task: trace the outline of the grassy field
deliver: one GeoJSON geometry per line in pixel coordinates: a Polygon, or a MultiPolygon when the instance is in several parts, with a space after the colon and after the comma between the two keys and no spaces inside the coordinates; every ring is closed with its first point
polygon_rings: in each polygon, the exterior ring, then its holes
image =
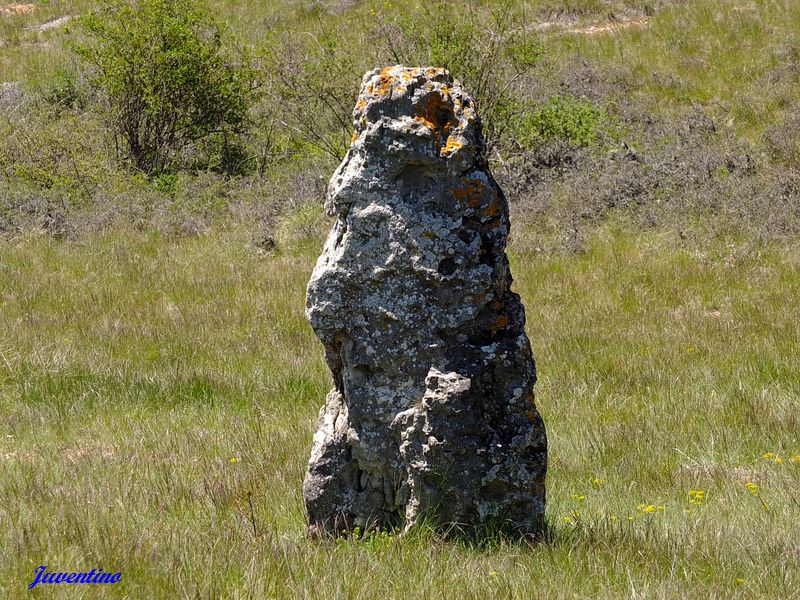
{"type": "MultiPolygon", "coordinates": [[[[496,538],[475,546],[440,539],[429,532],[317,541],[305,536],[301,486],[318,410],[331,383],[318,343],[303,315],[305,287],[328,225],[320,202],[334,163],[287,121],[315,111],[267,94],[252,106],[243,148],[251,166],[237,173],[179,167],[157,175],[134,172],[113,147],[106,105],[69,45],[83,36],[74,18],[104,5],[94,0],[57,0],[15,3],[0,0],[0,410],[0,598],[44,597],[211,598],[800,598],[800,100],[800,3],[789,0],[508,0],[522,20],[507,32],[541,44],[534,70],[512,83],[521,111],[489,158],[512,206],[514,289],[523,296],[540,377],[536,395],[550,438],[546,537],[531,546],[496,538]],[[40,564],[57,571],[118,570],[124,578],[109,590],[87,586],[26,590],[40,564]],[[543,106],[567,106],[553,118],[561,137],[538,139],[525,117],[543,106]],[[590,144],[575,141],[587,131],[574,124],[576,110],[589,117],[590,144]]],[[[397,23],[427,27],[429,14],[405,0],[224,0],[204,3],[231,31],[230,43],[251,49],[267,92],[276,81],[264,64],[280,38],[299,60],[298,78],[350,106],[363,72],[386,62],[386,31],[420,44],[397,23]]],[[[444,28],[474,21],[481,36],[446,54],[478,55],[499,1],[475,0],[470,12],[444,11],[444,28]]],[[[321,124],[342,116],[318,112],[321,124]]]]}
{"type": "MultiPolygon", "coordinates": [[[[312,541],[304,536],[301,484],[317,411],[330,384],[320,347],[302,316],[304,289],[316,252],[313,241],[266,256],[247,249],[247,234],[234,231],[172,241],[155,234],[116,233],[60,243],[40,234],[6,240],[0,247],[0,461],[0,508],[3,598],[23,597],[38,564],[61,570],[100,568],[124,573],[111,594],[122,597],[489,598],[793,598],[800,588],[800,434],[798,404],[800,381],[800,246],[756,246],[744,240],[695,247],[669,231],[633,235],[611,224],[598,230],[581,256],[512,252],[512,267],[528,312],[528,328],[541,373],[537,397],[550,434],[548,537],[532,547],[496,540],[475,548],[422,533],[403,539],[377,535],[360,540],[312,541]]],[[[79,592],[55,587],[38,593],[70,598],[79,592]]]]}

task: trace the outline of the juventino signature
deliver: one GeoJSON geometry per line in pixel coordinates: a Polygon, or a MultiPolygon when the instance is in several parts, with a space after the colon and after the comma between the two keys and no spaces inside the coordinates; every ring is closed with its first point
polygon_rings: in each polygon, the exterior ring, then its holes
{"type": "Polygon", "coordinates": [[[46,572],[47,566],[39,566],[35,571],[36,577],[28,587],[29,590],[38,584],[54,584],[65,583],[72,584],[76,583],[93,584],[111,584],[116,583],[121,579],[122,575],[120,572],[114,573],[105,572],[101,569],[97,570],[93,569],[88,572],[57,573],[53,572],[46,572]]]}

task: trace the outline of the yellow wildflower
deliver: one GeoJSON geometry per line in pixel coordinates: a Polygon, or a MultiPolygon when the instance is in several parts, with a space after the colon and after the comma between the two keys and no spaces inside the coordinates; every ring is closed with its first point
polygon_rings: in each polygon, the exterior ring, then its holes
{"type": "Polygon", "coordinates": [[[746,580],[742,578],[737,578],[734,580],[734,584],[738,586],[738,585],[742,585],[746,583],[746,580]]]}
{"type": "Polygon", "coordinates": [[[792,461],[796,463],[800,463],[800,455],[795,455],[792,459],[792,461]]]}
{"type": "Polygon", "coordinates": [[[585,496],[583,495],[576,494],[572,494],[572,496],[571,496],[574,501],[581,501],[585,500],[585,496]]]}
{"type": "Polygon", "coordinates": [[[239,461],[240,460],[236,457],[231,457],[229,460],[230,463],[235,463],[239,461]]]}
{"type": "Polygon", "coordinates": [[[774,452],[767,452],[763,454],[763,458],[767,460],[769,460],[774,459],[776,455],[775,454],[774,452]]]}
{"type": "Polygon", "coordinates": [[[759,487],[756,483],[752,482],[747,482],[745,486],[753,496],[757,496],[759,492],[759,487]]]}
{"type": "Polygon", "coordinates": [[[702,505],[705,497],[705,493],[704,490],[689,490],[688,494],[689,498],[689,502],[696,505],[702,505]]]}

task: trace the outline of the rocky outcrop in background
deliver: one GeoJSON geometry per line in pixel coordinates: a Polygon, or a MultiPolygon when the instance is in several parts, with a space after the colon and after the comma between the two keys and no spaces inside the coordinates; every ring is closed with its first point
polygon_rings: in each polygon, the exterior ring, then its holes
{"type": "Polygon", "coordinates": [[[507,201],[488,169],[480,123],[471,98],[444,69],[395,67],[366,73],[354,114],[355,132],[351,149],[331,179],[325,209],[337,219],[307,287],[307,316],[322,344],[335,383],[322,409],[303,488],[310,528],[315,531],[339,531],[359,527],[407,527],[424,520],[441,530],[475,532],[488,524],[534,535],[542,529],[545,503],[546,439],[544,425],[534,404],[535,366],[526,332],[524,310],[518,295],[510,291],[511,277],[505,249],[509,228],[507,201]]]}

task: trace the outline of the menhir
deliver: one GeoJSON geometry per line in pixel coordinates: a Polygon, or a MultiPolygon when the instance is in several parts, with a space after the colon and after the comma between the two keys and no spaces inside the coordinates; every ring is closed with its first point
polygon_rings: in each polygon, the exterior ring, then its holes
{"type": "Polygon", "coordinates": [[[334,384],[321,411],[303,491],[310,529],[316,532],[378,527],[408,527],[423,521],[444,532],[478,533],[488,526],[533,536],[542,530],[545,505],[546,439],[544,424],[534,404],[535,365],[524,327],[524,309],[518,295],[509,290],[512,281],[505,249],[509,228],[507,200],[488,169],[480,122],[470,97],[445,69],[394,67],[366,73],[354,114],[355,133],[349,152],[331,179],[325,210],[337,219],[307,287],[307,316],[323,345],[334,384]]]}

